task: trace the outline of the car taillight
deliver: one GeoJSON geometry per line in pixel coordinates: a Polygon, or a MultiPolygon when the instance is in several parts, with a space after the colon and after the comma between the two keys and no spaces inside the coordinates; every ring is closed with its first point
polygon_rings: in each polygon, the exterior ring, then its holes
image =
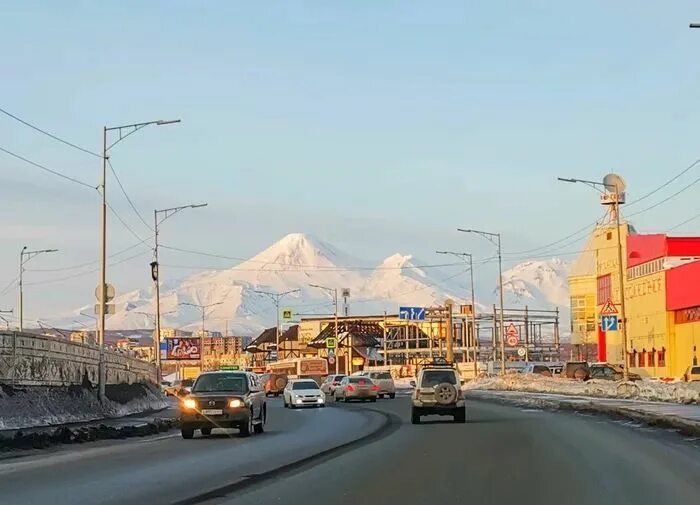
{"type": "Polygon", "coordinates": [[[347,390],[345,391],[354,391],[354,387],[351,385],[347,385],[345,389],[347,390]]]}
{"type": "Polygon", "coordinates": [[[340,383],[337,381],[333,381],[332,385],[333,384],[335,386],[339,385],[340,383]]]}
{"type": "Polygon", "coordinates": [[[379,391],[379,387],[377,385],[373,385],[372,388],[373,391],[379,391]]]}

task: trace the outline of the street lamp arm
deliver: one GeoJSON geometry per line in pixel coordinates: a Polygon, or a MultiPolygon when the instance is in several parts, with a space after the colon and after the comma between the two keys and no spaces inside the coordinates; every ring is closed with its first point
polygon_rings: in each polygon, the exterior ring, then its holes
{"type": "Polygon", "coordinates": [[[575,178],[568,178],[556,177],[560,182],[573,183],[581,183],[587,185],[602,193],[604,192],[598,188],[602,187],[608,190],[608,186],[601,182],[587,180],[575,178]]]}
{"type": "Polygon", "coordinates": [[[692,29],[699,28],[700,28],[700,23],[690,23],[689,28],[694,28],[692,29]]]}
{"type": "Polygon", "coordinates": [[[150,125],[158,125],[158,126],[178,123],[182,120],[176,119],[178,120],[159,120],[153,121],[113,127],[105,127],[105,131],[119,131],[119,138],[114,142],[104,149],[105,153],[117,144],[129,136],[143,128],[150,125]],[[122,131],[127,129],[131,130],[122,135],[122,131]]]}
{"type": "Polygon", "coordinates": [[[464,229],[458,228],[457,231],[465,233],[472,233],[477,234],[488,240],[495,245],[499,245],[495,239],[499,239],[497,240],[500,241],[500,233],[493,233],[480,230],[470,229],[464,229]]]}
{"type": "Polygon", "coordinates": [[[198,208],[208,206],[208,203],[203,203],[199,204],[194,204],[186,205],[164,209],[155,209],[156,216],[159,214],[163,214],[163,218],[156,224],[160,224],[177,213],[183,210],[190,208],[198,208]]]}

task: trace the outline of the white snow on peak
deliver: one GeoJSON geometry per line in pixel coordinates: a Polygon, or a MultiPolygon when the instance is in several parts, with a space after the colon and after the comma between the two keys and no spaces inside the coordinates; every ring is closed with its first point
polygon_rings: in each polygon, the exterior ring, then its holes
{"type": "Polygon", "coordinates": [[[566,262],[556,257],[548,260],[538,261],[527,261],[519,264],[503,273],[504,293],[511,301],[521,305],[530,305],[534,308],[569,307],[568,273],[570,265],[566,262]]]}

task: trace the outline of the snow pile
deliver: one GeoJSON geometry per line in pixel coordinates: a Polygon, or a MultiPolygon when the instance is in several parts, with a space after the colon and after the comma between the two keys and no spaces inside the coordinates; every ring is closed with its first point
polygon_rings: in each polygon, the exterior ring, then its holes
{"type": "Polygon", "coordinates": [[[592,380],[584,382],[574,380],[546,377],[533,374],[511,374],[504,377],[492,377],[479,379],[469,382],[463,386],[463,390],[485,390],[518,391],[540,393],[546,393],[603,398],[618,398],[679,403],[687,404],[691,403],[700,404],[700,383],[667,383],[655,381],[620,382],[600,380],[592,380]]]}
{"type": "Polygon", "coordinates": [[[159,391],[153,386],[141,384],[126,385],[108,386],[107,394],[108,399],[104,405],[99,402],[93,389],[79,386],[63,387],[47,387],[13,388],[6,386],[0,388],[0,430],[16,429],[91,421],[108,418],[116,418],[143,412],[167,408],[167,402],[159,391]]]}

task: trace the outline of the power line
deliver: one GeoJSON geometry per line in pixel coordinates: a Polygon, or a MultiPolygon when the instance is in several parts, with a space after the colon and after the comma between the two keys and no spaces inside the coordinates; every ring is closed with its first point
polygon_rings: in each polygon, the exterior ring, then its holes
{"type": "Polygon", "coordinates": [[[15,286],[17,283],[19,279],[19,275],[18,275],[0,291],[0,296],[7,294],[11,288],[15,286]]]}
{"type": "Polygon", "coordinates": [[[641,210],[628,215],[627,218],[646,212],[655,208],[667,202],[695,185],[700,182],[700,176],[694,180],[694,181],[680,189],[680,190],[674,193],[660,201],[648,207],[641,210]]]}
{"type": "Polygon", "coordinates": [[[136,207],[126,191],[121,181],[118,176],[116,171],[112,165],[111,160],[107,159],[110,169],[116,180],[121,190],[132,209],[141,221],[149,230],[153,231],[153,229],[146,221],[136,207]]]}
{"type": "Polygon", "coordinates": [[[139,236],[122,218],[111,205],[107,202],[106,204],[109,209],[120,222],[135,238],[141,242],[145,242],[146,240],[139,236]]]}
{"type": "Polygon", "coordinates": [[[91,189],[96,189],[96,187],[84,182],[51,169],[8,150],[0,146],[0,151],[4,152],[7,154],[27,163],[40,169],[62,178],[69,181],[91,189]]]}
{"type": "Polygon", "coordinates": [[[83,152],[97,157],[102,158],[101,155],[84,148],[72,143],[36,126],[5,110],[0,107],[0,112],[25,125],[57,141],[74,148],[83,152]]]}
{"type": "Polygon", "coordinates": [[[644,200],[667,186],[679,178],[700,163],[700,159],[698,159],[675,176],[667,181],[665,183],[653,190],[639,198],[627,204],[626,207],[629,207],[638,203],[644,200]]]}

